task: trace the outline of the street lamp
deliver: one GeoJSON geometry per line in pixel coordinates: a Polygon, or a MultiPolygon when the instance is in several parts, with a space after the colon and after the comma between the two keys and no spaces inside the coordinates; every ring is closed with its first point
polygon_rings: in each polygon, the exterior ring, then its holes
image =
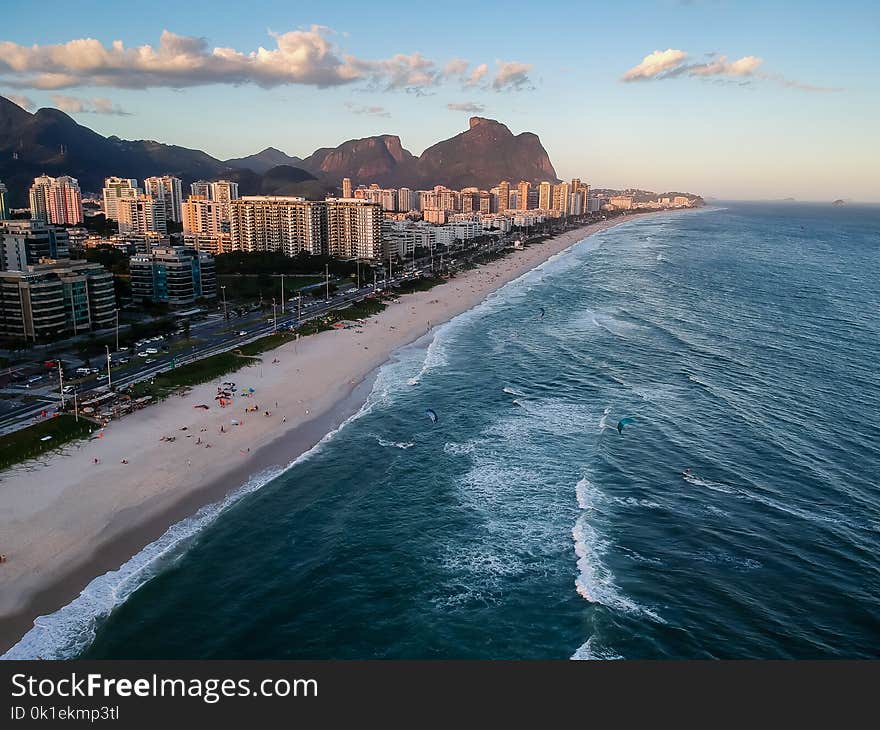
{"type": "Polygon", "coordinates": [[[326,292],[325,301],[329,302],[329,262],[326,266],[326,280],[325,278],[326,284],[326,292]]]}
{"type": "Polygon", "coordinates": [[[277,333],[277,326],[276,305],[276,301],[274,296],[272,300],[273,314],[273,333],[277,333]]]}
{"type": "Polygon", "coordinates": [[[223,298],[224,318],[227,322],[228,320],[227,305],[226,301],[226,297],[225,293],[226,285],[221,285],[222,294],[223,298]]]}
{"type": "Polygon", "coordinates": [[[107,381],[108,389],[112,389],[111,376],[111,360],[109,348],[109,345],[105,345],[107,364],[107,381]]]}
{"type": "Polygon", "coordinates": [[[115,308],[116,326],[116,351],[119,352],[119,308],[115,308]]]}

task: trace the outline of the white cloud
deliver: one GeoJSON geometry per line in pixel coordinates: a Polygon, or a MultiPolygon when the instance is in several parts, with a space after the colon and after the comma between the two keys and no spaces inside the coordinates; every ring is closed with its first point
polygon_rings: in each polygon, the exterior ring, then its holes
{"type": "Polygon", "coordinates": [[[355,114],[361,114],[382,117],[391,117],[390,113],[384,107],[378,106],[363,106],[354,104],[350,102],[346,102],[345,107],[355,114]]]}
{"type": "Polygon", "coordinates": [[[625,72],[621,80],[630,81],[652,79],[681,65],[689,55],[684,51],[670,48],[664,51],[656,50],[643,58],[642,62],[625,72]]]}
{"type": "Polygon", "coordinates": [[[505,62],[501,61],[497,61],[498,69],[492,82],[492,87],[496,90],[515,90],[530,87],[531,81],[528,75],[532,68],[530,64],[514,61],[505,62]]]}
{"type": "MultiPolygon", "coordinates": [[[[464,85],[477,85],[488,75],[488,66],[482,63],[469,72],[470,62],[456,57],[442,66],[418,53],[393,55],[384,59],[363,59],[344,52],[335,42],[339,36],[330,28],[314,25],[309,28],[280,33],[270,32],[271,45],[247,52],[227,47],[211,47],[205,38],[179,35],[164,29],[157,45],[126,46],[120,39],[106,45],[93,38],[74,39],[60,44],[24,46],[10,41],[0,41],[0,81],[11,87],[59,90],[77,87],[106,87],[136,89],[156,87],[180,88],[213,84],[253,84],[266,88],[289,84],[302,84],[323,88],[359,82],[387,90],[420,91],[449,80],[458,80],[464,85]]],[[[492,85],[496,88],[521,88],[528,84],[529,64],[511,62],[501,64],[492,85]]]]}
{"type": "Polygon", "coordinates": [[[84,113],[90,113],[108,115],[117,115],[122,116],[130,114],[105,97],[98,97],[87,99],[72,96],[55,94],[50,97],[54,105],[59,109],[69,114],[84,113]]]}
{"type": "Polygon", "coordinates": [[[481,113],[486,109],[483,105],[473,102],[464,102],[460,103],[448,103],[446,108],[452,111],[460,111],[470,113],[481,113]]]}
{"type": "MultiPolygon", "coordinates": [[[[656,50],[643,58],[642,62],[625,72],[621,78],[623,82],[659,80],[686,76],[709,79],[719,83],[729,82],[733,84],[735,79],[750,79],[773,82],[789,88],[805,91],[828,92],[842,91],[840,87],[822,87],[789,79],[779,74],[759,71],[765,60],[752,54],[729,62],[726,56],[713,53],[706,54],[710,60],[700,63],[687,63],[689,55],[686,51],[674,49],[663,51],[656,50]]],[[[743,86],[748,85],[750,81],[741,81],[737,85],[743,86]]]]}

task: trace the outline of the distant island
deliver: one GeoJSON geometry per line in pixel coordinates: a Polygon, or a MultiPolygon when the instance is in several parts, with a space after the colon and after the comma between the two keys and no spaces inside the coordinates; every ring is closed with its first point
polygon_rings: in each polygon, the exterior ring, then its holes
{"type": "Polygon", "coordinates": [[[839,207],[846,205],[846,204],[845,200],[841,199],[837,199],[832,202],[833,207],[834,206],[839,207]]]}

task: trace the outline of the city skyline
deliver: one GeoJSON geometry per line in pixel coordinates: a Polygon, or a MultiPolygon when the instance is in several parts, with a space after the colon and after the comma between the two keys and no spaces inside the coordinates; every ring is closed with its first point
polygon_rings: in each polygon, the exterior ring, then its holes
{"type": "Polygon", "coordinates": [[[588,6],[569,24],[547,20],[571,16],[570,9],[545,5],[519,9],[505,34],[488,33],[492,8],[467,7],[468,24],[456,21],[456,34],[418,32],[462,17],[454,6],[420,12],[417,24],[402,5],[392,6],[379,24],[349,5],[254,3],[245,10],[226,2],[216,15],[159,2],[151,18],[135,27],[85,1],[75,15],[58,4],[52,14],[25,7],[6,10],[6,31],[0,45],[0,93],[31,109],[54,105],[100,133],[194,147],[222,159],[252,154],[270,145],[299,157],[346,140],[384,133],[399,134],[404,146],[416,155],[436,139],[451,137],[464,129],[471,113],[500,120],[515,132],[537,132],[563,180],[585,174],[596,187],[689,190],[710,197],[880,200],[880,187],[864,162],[864,151],[872,141],[869,119],[877,116],[877,82],[867,71],[872,54],[871,23],[878,11],[866,3],[854,3],[830,13],[816,2],[799,5],[796,16],[784,7],[747,3],[659,1],[588,6]],[[554,43],[530,43],[534,36],[552,30],[554,43]],[[793,32],[778,36],[780,22],[793,32]],[[219,122],[203,125],[206,114],[219,122]]]}

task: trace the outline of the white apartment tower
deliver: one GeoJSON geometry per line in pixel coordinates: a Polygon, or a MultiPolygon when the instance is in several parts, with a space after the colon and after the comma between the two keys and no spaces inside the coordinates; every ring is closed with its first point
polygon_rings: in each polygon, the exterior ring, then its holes
{"type": "Polygon", "coordinates": [[[147,233],[152,232],[167,233],[165,205],[164,199],[146,195],[137,195],[139,196],[121,198],[116,201],[119,229],[119,233],[147,233]]]}
{"type": "Polygon", "coordinates": [[[295,256],[303,251],[313,254],[325,253],[327,235],[326,222],[326,203],[319,201],[310,201],[300,197],[280,196],[245,196],[230,202],[230,236],[232,249],[250,252],[281,252],[288,256],[295,256]]]}
{"type": "Polygon", "coordinates": [[[164,199],[167,220],[182,222],[182,183],[179,178],[169,175],[159,177],[155,176],[144,180],[144,191],[147,195],[164,199]]]}
{"type": "Polygon", "coordinates": [[[381,231],[382,211],[380,205],[361,199],[327,198],[325,202],[327,207],[327,221],[328,251],[330,255],[346,258],[377,259],[383,256],[381,231]]]}
{"type": "Polygon", "coordinates": [[[104,212],[107,220],[118,220],[118,201],[122,199],[133,198],[141,192],[137,185],[137,179],[121,178],[112,176],[105,179],[103,191],[104,212]]]}

